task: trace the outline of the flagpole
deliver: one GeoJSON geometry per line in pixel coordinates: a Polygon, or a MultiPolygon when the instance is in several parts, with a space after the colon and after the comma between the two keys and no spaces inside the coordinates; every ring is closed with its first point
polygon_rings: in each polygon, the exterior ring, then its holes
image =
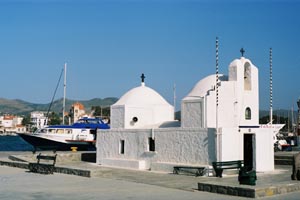
{"type": "Polygon", "coordinates": [[[216,89],[215,87],[216,91],[216,131],[217,139],[216,143],[217,147],[217,160],[220,161],[221,161],[221,140],[219,130],[218,117],[219,97],[219,71],[218,54],[218,47],[219,49],[218,37],[216,37],[216,89]]]}
{"type": "Polygon", "coordinates": [[[274,123],[273,122],[273,107],[272,103],[273,105],[272,99],[273,101],[272,86],[272,48],[270,48],[270,62],[269,60],[270,64],[270,124],[274,123]]]}

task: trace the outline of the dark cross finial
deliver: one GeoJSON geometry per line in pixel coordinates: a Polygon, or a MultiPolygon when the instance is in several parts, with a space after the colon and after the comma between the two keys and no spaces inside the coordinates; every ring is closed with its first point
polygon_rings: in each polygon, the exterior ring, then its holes
{"type": "Polygon", "coordinates": [[[145,73],[142,73],[141,78],[142,83],[144,83],[144,79],[146,78],[144,74],[145,73]]]}
{"type": "Polygon", "coordinates": [[[243,58],[245,51],[243,48],[242,48],[241,47],[240,51],[242,55],[243,58]]]}

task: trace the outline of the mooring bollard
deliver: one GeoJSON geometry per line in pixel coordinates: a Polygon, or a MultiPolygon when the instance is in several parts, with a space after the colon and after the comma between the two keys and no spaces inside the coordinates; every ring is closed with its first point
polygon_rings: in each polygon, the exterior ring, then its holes
{"type": "Polygon", "coordinates": [[[77,152],[77,147],[71,147],[72,152],[77,152]]]}

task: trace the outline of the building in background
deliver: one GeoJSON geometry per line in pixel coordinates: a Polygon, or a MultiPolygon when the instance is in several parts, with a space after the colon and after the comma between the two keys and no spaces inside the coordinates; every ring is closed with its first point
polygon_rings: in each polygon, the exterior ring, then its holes
{"type": "Polygon", "coordinates": [[[82,117],[85,116],[85,109],[84,105],[78,102],[77,102],[73,104],[70,110],[69,117],[70,115],[69,122],[71,124],[77,121],[82,117]]]}
{"type": "Polygon", "coordinates": [[[26,131],[26,127],[22,125],[22,123],[23,117],[16,116],[12,115],[3,115],[5,116],[0,116],[0,133],[3,134],[13,134],[19,132],[24,132],[26,131]]]}
{"type": "Polygon", "coordinates": [[[35,111],[30,113],[30,121],[32,125],[31,124],[32,128],[34,128],[39,129],[44,127],[47,126],[48,121],[47,117],[46,117],[44,112],[40,111],[35,111]]]}

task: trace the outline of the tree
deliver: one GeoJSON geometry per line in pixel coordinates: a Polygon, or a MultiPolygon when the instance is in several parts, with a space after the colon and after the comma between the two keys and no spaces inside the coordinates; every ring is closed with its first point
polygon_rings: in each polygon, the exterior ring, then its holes
{"type": "Polygon", "coordinates": [[[94,116],[107,117],[111,116],[110,115],[110,107],[102,106],[104,107],[100,106],[92,106],[92,110],[94,111],[94,116]]]}
{"type": "Polygon", "coordinates": [[[22,121],[22,125],[25,126],[29,124],[33,124],[31,122],[30,115],[25,115],[27,116],[24,116],[22,121]]]}
{"type": "Polygon", "coordinates": [[[49,122],[48,120],[49,125],[57,125],[62,123],[62,121],[57,113],[53,112],[49,115],[49,122]]]}

